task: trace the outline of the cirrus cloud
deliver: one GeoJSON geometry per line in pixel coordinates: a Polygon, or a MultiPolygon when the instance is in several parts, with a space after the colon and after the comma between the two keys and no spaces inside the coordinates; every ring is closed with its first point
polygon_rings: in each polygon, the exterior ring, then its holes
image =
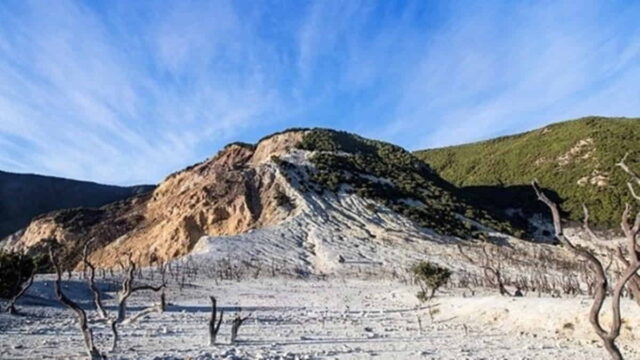
{"type": "Polygon", "coordinates": [[[144,2],[116,1],[91,3],[63,0],[54,2],[28,1],[4,1],[0,10],[0,170],[39,173],[120,184],[157,182],[170,172],[212,155],[225,143],[236,140],[253,141],[266,133],[293,126],[324,126],[348,130],[398,143],[411,149],[461,143],[524,130],[551,122],[591,114],[634,116],[640,112],[640,45],[636,40],[640,34],[636,19],[640,6],[630,2],[436,2],[409,1],[404,3],[357,1],[280,2],[226,1],[144,2]]]}

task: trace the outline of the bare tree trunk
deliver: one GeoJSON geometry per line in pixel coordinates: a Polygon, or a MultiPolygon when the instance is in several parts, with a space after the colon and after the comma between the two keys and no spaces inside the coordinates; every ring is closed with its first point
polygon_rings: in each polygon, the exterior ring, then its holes
{"type": "Polygon", "coordinates": [[[98,360],[104,358],[95,346],[93,340],[93,335],[90,328],[88,326],[88,320],[85,311],[63,293],[61,286],[62,273],[59,264],[58,264],[54,255],[52,245],[49,245],[49,253],[50,259],[56,271],[57,277],[55,284],[55,294],[60,302],[75,312],[78,319],[78,324],[82,332],[87,352],[88,358],[92,360],[98,360]]]}
{"type": "MultiPolygon", "coordinates": [[[[540,201],[546,204],[552,214],[556,239],[577,256],[587,261],[595,274],[595,297],[590,311],[589,320],[596,333],[600,337],[613,360],[623,360],[622,354],[614,341],[619,337],[622,324],[620,305],[621,295],[624,288],[640,268],[640,257],[636,241],[640,228],[640,211],[636,216],[634,224],[629,224],[630,206],[626,204],[622,219],[621,226],[625,234],[629,254],[631,259],[622,274],[618,279],[614,287],[611,302],[613,320],[609,332],[603,328],[600,321],[600,315],[607,293],[608,281],[605,269],[601,261],[586,248],[574,245],[564,234],[558,206],[547,197],[538,187],[535,180],[532,185],[540,201]]],[[[585,210],[585,218],[589,212],[585,210]]]]}
{"type": "Polygon", "coordinates": [[[13,315],[17,314],[17,310],[15,307],[15,305],[17,301],[29,288],[33,283],[36,272],[35,266],[34,268],[27,283],[23,284],[23,285],[19,292],[10,300],[8,304],[3,311],[8,312],[8,313],[13,315]]]}
{"type": "MultiPolygon", "coordinates": [[[[134,292],[142,290],[151,290],[156,292],[162,290],[166,285],[163,278],[163,282],[160,286],[154,287],[149,285],[133,286],[134,276],[136,268],[135,262],[132,259],[131,253],[128,256],[129,266],[128,266],[125,279],[123,281],[122,287],[119,293],[118,310],[116,319],[111,324],[112,331],[114,335],[112,349],[116,350],[119,339],[117,328],[118,324],[125,324],[133,322],[142,317],[154,311],[162,312],[162,304],[150,307],[142,311],[138,314],[129,319],[126,318],[126,303],[128,299],[134,292]]],[[[120,265],[125,269],[124,265],[120,265]]]]}
{"type": "Polygon", "coordinates": [[[166,303],[165,290],[164,287],[161,291],[160,299],[159,310],[160,313],[164,313],[166,309],[166,303]]]}
{"type": "Polygon", "coordinates": [[[607,351],[610,355],[612,359],[613,360],[624,360],[623,356],[615,343],[615,339],[611,339],[607,337],[606,336],[603,340],[604,346],[607,351]]]}
{"type": "MultiPolygon", "coordinates": [[[[634,301],[640,306],[640,277],[637,273],[632,276],[627,285],[627,289],[628,289],[634,301]]],[[[629,267],[630,265],[626,259],[622,251],[622,248],[618,248],[618,252],[617,256],[619,260],[624,266],[629,267]]]]}
{"type": "MultiPolygon", "coordinates": [[[[627,288],[635,302],[640,306],[640,277],[637,273],[633,274],[627,285],[627,288]]],[[[589,234],[591,238],[602,242],[602,239],[594,233],[589,223],[589,217],[590,217],[588,208],[583,203],[583,210],[584,214],[583,227],[588,234],[589,234]]],[[[615,255],[619,261],[623,266],[628,267],[631,265],[626,258],[622,247],[618,247],[615,255]]],[[[613,263],[613,255],[610,263],[605,270],[606,273],[609,269],[613,263]]],[[[629,184],[630,190],[634,187],[629,184]]],[[[623,221],[627,221],[625,218],[623,221]]]]}
{"type": "Polygon", "coordinates": [[[166,308],[166,297],[165,293],[166,287],[166,266],[162,263],[160,267],[161,275],[161,280],[163,285],[164,285],[161,291],[160,302],[160,313],[164,312],[166,308]]]}
{"type": "Polygon", "coordinates": [[[240,326],[242,325],[242,323],[248,319],[248,315],[247,317],[242,317],[241,318],[239,314],[237,314],[233,321],[232,325],[231,334],[231,344],[235,344],[240,326]]]}
{"type": "Polygon", "coordinates": [[[223,317],[224,311],[220,311],[220,316],[216,324],[216,320],[217,312],[217,307],[216,298],[210,295],[211,304],[212,302],[211,318],[209,322],[209,333],[210,337],[209,344],[211,346],[215,345],[217,335],[219,331],[223,317]]]}
{"type": "MultiPolygon", "coordinates": [[[[123,282],[121,290],[118,294],[118,310],[116,320],[117,323],[120,323],[124,321],[126,317],[126,302],[132,293],[132,287],[133,277],[135,269],[135,265],[131,261],[131,264],[127,272],[127,274],[123,282]]],[[[131,257],[131,255],[128,256],[131,257]]]]}
{"type": "Polygon", "coordinates": [[[119,339],[119,335],[117,329],[117,319],[113,319],[110,324],[111,329],[113,334],[113,339],[112,344],[111,351],[114,352],[117,350],[117,346],[119,339]]]}
{"type": "Polygon", "coordinates": [[[162,290],[165,286],[164,282],[160,286],[154,287],[149,285],[133,286],[134,276],[136,268],[135,262],[133,262],[131,258],[131,254],[129,254],[129,266],[127,270],[127,275],[123,282],[121,291],[119,293],[119,299],[117,321],[118,323],[122,323],[126,318],[126,302],[128,299],[134,292],[142,290],[151,290],[155,292],[162,290]]]}
{"type": "Polygon", "coordinates": [[[101,293],[96,285],[95,280],[95,268],[93,264],[88,260],[88,251],[89,247],[93,240],[86,243],[83,252],[84,271],[89,270],[88,284],[93,294],[94,303],[97,311],[101,319],[107,319],[108,316],[103,306],[102,301],[101,293]]]}
{"type": "Polygon", "coordinates": [[[627,286],[633,300],[639,305],[640,305],[640,277],[636,274],[629,282],[627,286]]]}

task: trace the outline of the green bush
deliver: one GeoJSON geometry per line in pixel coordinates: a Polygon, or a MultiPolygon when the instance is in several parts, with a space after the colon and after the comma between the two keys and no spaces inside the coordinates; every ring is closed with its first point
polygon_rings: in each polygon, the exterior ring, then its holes
{"type": "Polygon", "coordinates": [[[289,196],[280,190],[278,190],[277,192],[276,190],[275,198],[277,206],[282,207],[289,209],[291,209],[295,207],[295,205],[293,201],[289,197],[289,196]]]}
{"type": "Polygon", "coordinates": [[[34,270],[36,271],[40,269],[45,262],[46,259],[42,257],[37,257],[35,258],[30,256],[7,252],[0,252],[0,298],[10,299],[11,298],[18,293],[22,286],[29,278],[34,270]]]}
{"type": "Polygon", "coordinates": [[[420,287],[421,289],[416,295],[419,300],[423,302],[428,301],[434,297],[435,293],[439,288],[447,283],[451,275],[451,271],[445,268],[429,262],[422,261],[415,265],[410,270],[416,282],[420,287]]]}

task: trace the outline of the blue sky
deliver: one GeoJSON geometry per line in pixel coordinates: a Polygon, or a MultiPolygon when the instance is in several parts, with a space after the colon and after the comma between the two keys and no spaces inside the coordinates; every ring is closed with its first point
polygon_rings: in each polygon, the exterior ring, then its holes
{"type": "Polygon", "coordinates": [[[225,144],[232,141],[252,142],[266,134],[285,128],[317,126],[342,129],[399,144],[410,150],[463,143],[526,130],[552,122],[588,115],[640,116],[640,2],[634,1],[388,1],[95,1],[4,1],[0,2],[0,170],[37,173],[117,184],[154,183],[176,170],[215,154],[225,144]]]}

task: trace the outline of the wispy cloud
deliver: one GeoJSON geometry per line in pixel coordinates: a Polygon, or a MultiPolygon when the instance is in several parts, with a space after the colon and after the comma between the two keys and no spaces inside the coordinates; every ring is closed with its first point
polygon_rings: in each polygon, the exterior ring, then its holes
{"type": "Polygon", "coordinates": [[[635,20],[640,7],[615,8],[600,2],[549,2],[524,5],[511,3],[499,7],[481,6],[471,12],[454,10],[451,16],[451,25],[440,29],[437,39],[425,53],[415,77],[405,90],[402,102],[397,111],[397,118],[392,124],[400,135],[405,131],[425,123],[426,118],[431,119],[421,137],[408,146],[415,147],[440,146],[467,142],[527,129],[548,123],[586,115],[616,115],[637,116],[640,112],[640,102],[633,100],[638,94],[637,76],[640,69],[640,52],[636,41],[640,28],[635,20]],[[614,87],[620,87],[624,92],[612,92],[614,87]]]}
{"type": "Polygon", "coordinates": [[[158,181],[170,172],[211,155],[225,143],[236,139],[252,141],[270,131],[293,126],[324,126],[342,128],[414,148],[454,144],[526,129],[554,121],[590,114],[631,115],[640,114],[640,57],[638,5],[621,2],[559,2],[533,3],[497,2],[414,2],[324,1],[312,2],[194,1],[157,3],[120,1],[93,3],[61,0],[54,2],[4,1],[0,9],[0,170],[33,172],[122,184],[158,181]]]}
{"type": "MultiPolygon", "coordinates": [[[[169,172],[199,157],[214,153],[216,140],[228,138],[257,118],[277,100],[256,69],[261,59],[252,59],[248,49],[241,46],[253,40],[241,25],[228,3],[194,3],[160,11],[147,23],[138,24],[137,33],[116,33],[101,13],[80,3],[59,1],[43,6],[39,2],[14,4],[1,9],[2,52],[0,56],[0,135],[4,142],[24,148],[15,161],[0,160],[0,167],[119,183],[158,181],[169,172]],[[213,145],[206,155],[197,147],[213,145]],[[16,168],[15,163],[29,165],[16,168]]],[[[132,16],[122,9],[113,16],[132,16]]]]}

